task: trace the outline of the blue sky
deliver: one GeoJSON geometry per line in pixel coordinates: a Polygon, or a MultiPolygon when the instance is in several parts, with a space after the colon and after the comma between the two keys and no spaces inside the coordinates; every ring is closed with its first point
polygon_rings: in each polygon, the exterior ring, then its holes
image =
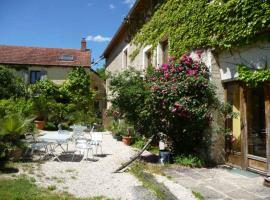
{"type": "MultiPolygon", "coordinates": [[[[135,0],[0,0],[0,45],[16,45],[45,47],[74,48],[80,48],[80,42],[83,37],[87,38],[87,45],[92,51],[92,58],[97,60],[122,22],[135,0]]],[[[95,67],[102,65],[102,61],[100,64],[95,67]]]]}

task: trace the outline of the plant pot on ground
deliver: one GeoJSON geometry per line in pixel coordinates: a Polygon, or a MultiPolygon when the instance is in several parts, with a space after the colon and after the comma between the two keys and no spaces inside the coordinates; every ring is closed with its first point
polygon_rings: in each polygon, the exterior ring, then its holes
{"type": "Polygon", "coordinates": [[[48,117],[48,102],[44,96],[42,95],[41,95],[33,98],[33,104],[34,108],[33,108],[35,113],[37,117],[34,122],[37,129],[44,129],[45,125],[45,122],[48,117]]]}
{"type": "Polygon", "coordinates": [[[43,130],[45,126],[45,121],[41,120],[35,120],[34,123],[35,123],[35,127],[38,129],[43,130]]]}
{"type": "Polygon", "coordinates": [[[134,135],[134,129],[132,127],[128,127],[125,131],[124,128],[121,132],[122,138],[122,142],[123,140],[124,144],[129,145],[131,145],[133,141],[134,135]]]}
{"type": "Polygon", "coordinates": [[[130,136],[122,136],[122,142],[127,145],[129,145],[127,146],[131,145],[132,141],[132,137],[130,136]]]}

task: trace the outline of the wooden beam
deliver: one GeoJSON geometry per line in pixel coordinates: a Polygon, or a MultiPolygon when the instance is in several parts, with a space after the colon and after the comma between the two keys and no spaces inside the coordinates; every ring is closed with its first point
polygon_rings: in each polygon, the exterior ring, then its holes
{"type": "Polygon", "coordinates": [[[270,176],[270,82],[267,82],[265,85],[265,109],[266,131],[266,147],[267,165],[267,175],[270,176]]]}
{"type": "Polygon", "coordinates": [[[248,152],[248,141],[247,134],[248,136],[247,114],[246,95],[246,88],[244,84],[241,84],[240,87],[240,111],[241,129],[241,164],[243,169],[247,169],[248,165],[248,160],[247,156],[248,152]]]}

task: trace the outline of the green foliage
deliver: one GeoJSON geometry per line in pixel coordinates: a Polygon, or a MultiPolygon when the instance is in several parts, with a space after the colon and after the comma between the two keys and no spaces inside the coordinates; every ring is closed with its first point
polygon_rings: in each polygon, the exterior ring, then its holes
{"type": "Polygon", "coordinates": [[[42,120],[46,121],[48,117],[49,111],[48,105],[49,101],[49,98],[47,101],[47,99],[44,95],[40,94],[41,95],[32,98],[33,104],[33,112],[36,116],[37,121],[38,120],[42,120]]]}
{"type": "Polygon", "coordinates": [[[103,66],[101,67],[96,69],[96,71],[103,80],[106,80],[107,79],[106,70],[105,66],[103,66]]]}
{"type": "Polygon", "coordinates": [[[142,182],[143,186],[148,189],[152,191],[159,200],[162,200],[173,199],[170,192],[168,192],[168,189],[163,185],[165,184],[156,182],[152,174],[145,172],[143,167],[145,167],[140,163],[135,163],[131,168],[130,170],[133,175],[138,178],[139,181],[142,182]]]}
{"type": "Polygon", "coordinates": [[[31,86],[30,89],[31,98],[33,101],[33,105],[35,113],[38,117],[39,120],[48,120],[56,126],[60,123],[66,122],[73,123],[92,123],[94,117],[92,106],[93,102],[94,94],[90,89],[90,77],[83,68],[74,68],[68,75],[67,81],[62,84],[58,86],[50,80],[46,79],[39,81],[31,86]]]}
{"type": "Polygon", "coordinates": [[[26,86],[24,82],[19,78],[14,75],[15,73],[16,72],[12,70],[2,66],[0,66],[0,99],[15,97],[21,97],[26,95],[26,86]]]}
{"type": "Polygon", "coordinates": [[[197,200],[205,200],[205,199],[200,193],[192,191],[193,196],[194,195],[197,200]]]}
{"type": "Polygon", "coordinates": [[[193,61],[191,57],[184,55],[178,63],[171,59],[170,65],[163,65],[162,67],[152,70],[150,74],[146,76],[146,80],[142,79],[140,73],[133,69],[127,70],[116,75],[111,80],[111,88],[114,98],[112,101],[113,105],[120,113],[122,117],[130,123],[134,125],[135,131],[147,137],[154,134],[163,133],[169,137],[172,143],[173,151],[178,152],[195,153],[208,146],[208,141],[205,140],[204,130],[209,127],[212,121],[211,109],[217,108],[219,102],[215,96],[215,90],[209,79],[209,72],[207,67],[202,63],[193,61]]]}
{"type": "Polygon", "coordinates": [[[146,90],[146,84],[143,80],[141,76],[140,72],[132,68],[124,71],[116,75],[110,77],[110,89],[112,92],[112,96],[115,97],[112,101],[113,106],[118,109],[121,115],[130,123],[136,126],[137,124],[137,120],[140,116],[140,114],[144,106],[145,101],[146,97],[149,93],[149,90],[146,90]]]}
{"type": "Polygon", "coordinates": [[[268,81],[270,81],[270,71],[269,69],[253,70],[249,68],[246,66],[242,65],[238,65],[238,71],[239,75],[238,80],[245,82],[247,85],[251,86],[255,86],[261,83],[268,81]]]}
{"type": "Polygon", "coordinates": [[[0,102],[0,118],[2,118],[7,115],[11,115],[14,114],[19,113],[24,117],[29,117],[33,115],[33,110],[34,108],[33,101],[28,99],[22,98],[17,98],[15,99],[1,99],[0,102]]]}
{"type": "Polygon", "coordinates": [[[197,156],[189,155],[185,156],[187,155],[179,155],[175,157],[174,160],[175,163],[178,164],[189,167],[199,167],[199,168],[203,166],[203,161],[199,158],[197,156]]]}
{"type": "Polygon", "coordinates": [[[55,131],[59,129],[58,128],[53,122],[47,121],[49,122],[46,122],[44,129],[47,130],[51,131],[55,131]]]}
{"type": "Polygon", "coordinates": [[[31,180],[25,176],[20,176],[19,178],[15,179],[1,179],[0,182],[0,188],[1,200],[38,200],[36,199],[43,200],[105,200],[108,199],[103,197],[81,198],[76,198],[66,193],[56,193],[44,188],[38,188],[33,181],[34,180],[31,180]]]}
{"type": "Polygon", "coordinates": [[[8,159],[6,158],[8,155],[10,150],[11,150],[16,147],[22,147],[22,143],[20,140],[20,135],[24,133],[25,130],[32,121],[34,119],[25,119],[18,113],[16,114],[8,115],[4,117],[0,124],[0,158],[3,158],[8,159]]]}
{"type": "Polygon", "coordinates": [[[58,88],[52,81],[47,78],[44,79],[40,81],[38,81],[34,84],[31,84],[30,87],[30,94],[31,96],[35,96],[42,95],[48,99],[53,99],[58,98],[59,95],[58,88]]]}
{"type": "Polygon", "coordinates": [[[68,75],[68,78],[66,82],[61,86],[60,91],[63,95],[68,97],[70,101],[71,102],[75,104],[78,109],[82,109],[89,108],[90,104],[93,99],[94,95],[90,88],[90,78],[89,76],[84,69],[85,68],[79,67],[81,68],[76,68],[71,71],[68,75]]]}
{"type": "Polygon", "coordinates": [[[169,37],[170,55],[179,57],[184,53],[190,50],[200,48],[215,47],[218,49],[223,49],[248,44],[257,40],[265,39],[269,39],[268,35],[262,36],[257,34],[270,29],[270,6],[269,1],[265,0],[216,0],[211,2],[204,0],[192,0],[188,1],[180,0],[168,0],[163,2],[155,12],[152,17],[137,33],[133,38],[133,42],[139,46],[151,45],[155,48],[164,38],[169,37]]]}

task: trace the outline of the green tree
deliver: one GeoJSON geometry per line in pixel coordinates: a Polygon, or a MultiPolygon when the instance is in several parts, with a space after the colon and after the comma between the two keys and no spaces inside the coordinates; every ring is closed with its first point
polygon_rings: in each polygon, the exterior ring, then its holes
{"type": "Polygon", "coordinates": [[[25,96],[26,94],[26,86],[22,79],[21,79],[16,76],[15,75],[15,71],[11,69],[9,69],[3,66],[0,66],[0,99],[7,99],[11,97],[18,97],[25,96]]]}

